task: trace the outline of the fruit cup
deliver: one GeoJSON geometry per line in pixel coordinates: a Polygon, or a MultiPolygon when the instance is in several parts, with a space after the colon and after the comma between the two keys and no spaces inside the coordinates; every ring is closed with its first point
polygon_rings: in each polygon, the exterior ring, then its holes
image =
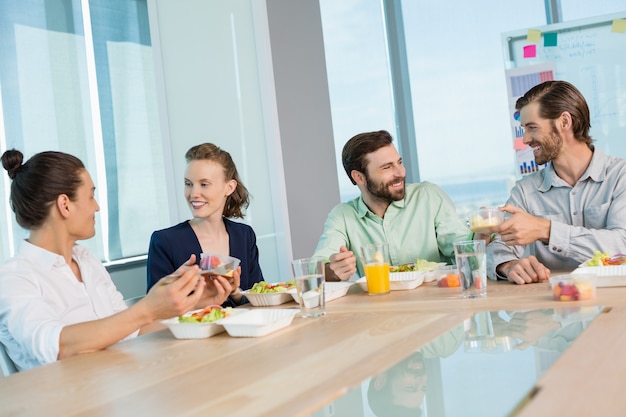
{"type": "Polygon", "coordinates": [[[576,301],[589,300],[595,298],[596,290],[596,275],[590,274],[577,274],[574,273],[566,275],[560,275],[552,277],[549,280],[551,284],[553,299],[557,301],[576,301]]]}
{"type": "Polygon", "coordinates": [[[437,286],[442,287],[460,287],[460,278],[457,269],[455,265],[444,265],[433,271],[435,275],[437,282],[437,286]]]}
{"type": "Polygon", "coordinates": [[[500,224],[504,221],[504,213],[496,208],[480,208],[477,212],[473,213],[469,216],[469,223],[471,231],[478,233],[490,233],[491,227],[496,226],[500,224]]]}
{"type": "Polygon", "coordinates": [[[205,253],[202,253],[200,263],[201,273],[211,275],[219,275],[232,277],[235,269],[239,266],[240,260],[230,256],[205,253]]]}

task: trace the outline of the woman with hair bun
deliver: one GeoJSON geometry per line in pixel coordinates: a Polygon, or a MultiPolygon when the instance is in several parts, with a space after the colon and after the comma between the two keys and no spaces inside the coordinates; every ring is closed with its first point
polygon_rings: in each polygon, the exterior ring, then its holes
{"type": "Polygon", "coordinates": [[[94,195],[95,187],[89,174],[80,160],[72,155],[53,151],[38,153],[23,164],[23,154],[16,150],[8,150],[2,156],[2,163],[12,181],[10,203],[18,224],[29,231],[29,237],[23,241],[17,253],[0,267],[0,341],[19,370],[23,370],[78,354],[104,349],[122,340],[150,330],[150,325],[158,320],[183,314],[190,310],[207,306],[225,298],[232,290],[228,281],[219,276],[208,289],[197,266],[190,266],[196,260],[192,258],[167,272],[173,274],[160,279],[147,295],[129,309],[100,260],[75,242],[93,237],[95,233],[95,213],[100,209],[94,195]]]}
{"type": "Polygon", "coordinates": [[[185,198],[192,214],[192,219],[180,223],[172,227],[154,232],[150,241],[147,266],[147,289],[156,283],[156,279],[173,266],[194,255],[198,261],[201,253],[209,253],[232,256],[242,261],[230,281],[234,289],[223,305],[235,306],[247,301],[239,291],[250,289],[254,283],[264,280],[258,259],[259,255],[254,230],[248,225],[230,220],[230,218],[244,218],[243,212],[249,204],[249,195],[239,176],[230,154],[212,143],[205,143],[191,147],[185,154],[187,164],[184,182],[185,198]]]}

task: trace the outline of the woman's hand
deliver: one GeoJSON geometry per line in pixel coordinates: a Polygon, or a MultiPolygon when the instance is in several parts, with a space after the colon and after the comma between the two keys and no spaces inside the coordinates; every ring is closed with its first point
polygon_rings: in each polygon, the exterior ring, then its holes
{"type": "Polygon", "coordinates": [[[236,303],[241,305],[241,300],[243,296],[240,291],[240,282],[241,270],[241,266],[238,266],[234,272],[232,277],[230,283],[233,288],[230,294],[231,299],[236,303]]]}
{"type": "Polygon", "coordinates": [[[204,295],[199,301],[197,308],[203,308],[209,305],[220,305],[224,303],[230,295],[237,304],[241,300],[242,296],[239,290],[241,272],[241,268],[239,265],[233,272],[233,276],[231,277],[216,275],[205,276],[205,281],[206,287],[204,295]]]}

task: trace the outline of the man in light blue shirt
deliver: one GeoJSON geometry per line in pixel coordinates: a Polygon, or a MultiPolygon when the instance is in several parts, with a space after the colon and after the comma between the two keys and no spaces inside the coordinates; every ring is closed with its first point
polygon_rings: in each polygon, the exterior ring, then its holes
{"type": "Polygon", "coordinates": [[[388,132],[376,131],[357,135],[350,139],[343,148],[342,157],[343,166],[352,182],[359,187],[361,195],[352,201],[340,204],[332,209],[326,221],[323,233],[314,254],[329,259],[330,270],[341,280],[349,280],[356,272],[363,276],[363,267],[360,251],[361,246],[372,243],[388,243],[392,266],[415,262],[418,258],[433,261],[451,261],[454,257],[453,242],[470,239],[470,232],[465,221],[458,216],[451,200],[438,186],[427,182],[405,185],[405,168],[388,132]]]}
{"type": "Polygon", "coordinates": [[[516,109],[520,110],[521,124],[525,129],[523,142],[532,148],[538,166],[550,162],[545,169],[530,175],[517,182],[506,205],[500,209],[512,215],[500,225],[493,228],[499,235],[487,248],[487,272],[491,279],[505,279],[520,284],[545,281],[549,278],[550,270],[571,270],[592,256],[595,250],[611,254],[626,253],[626,159],[608,156],[594,147],[589,133],[590,123],[590,112],[584,97],[572,84],[562,81],[548,81],[530,89],[516,104],[516,109]]]}

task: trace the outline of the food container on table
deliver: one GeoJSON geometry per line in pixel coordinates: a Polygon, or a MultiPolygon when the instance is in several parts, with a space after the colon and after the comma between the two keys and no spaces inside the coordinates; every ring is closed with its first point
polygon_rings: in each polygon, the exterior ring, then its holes
{"type": "MultiPolygon", "coordinates": [[[[436,280],[438,275],[437,271],[441,268],[447,265],[446,264],[445,262],[438,262],[436,263],[429,263],[427,269],[425,269],[424,282],[432,282],[436,280]]],[[[424,268],[424,265],[420,267],[424,268]]]]}
{"type": "Polygon", "coordinates": [[[253,306],[258,307],[262,307],[275,306],[283,304],[292,301],[293,297],[290,291],[292,290],[287,290],[279,292],[267,293],[252,293],[248,290],[241,292],[248,300],[253,306]]]}
{"type": "Polygon", "coordinates": [[[294,317],[301,310],[297,309],[258,309],[256,310],[251,310],[244,314],[228,317],[218,321],[226,330],[231,337],[261,337],[290,325],[294,317]]]}
{"type": "MultiPolygon", "coordinates": [[[[178,317],[174,317],[169,319],[161,320],[162,324],[166,325],[177,339],[199,339],[211,337],[224,331],[224,327],[219,324],[217,324],[219,320],[212,322],[200,322],[196,323],[190,322],[180,322],[178,317]]],[[[248,311],[248,309],[236,308],[237,309],[227,308],[226,311],[229,317],[233,317],[248,311]]],[[[202,311],[202,309],[187,312],[184,316],[189,316],[196,312],[202,311]]]]}
{"type": "Polygon", "coordinates": [[[202,253],[200,261],[201,274],[218,275],[232,277],[234,270],[240,265],[240,259],[226,255],[222,255],[207,253],[202,253]]]}
{"type": "Polygon", "coordinates": [[[572,273],[571,274],[559,275],[548,278],[550,282],[554,301],[581,301],[594,299],[596,294],[596,284],[597,276],[592,274],[572,273]]]}
{"type": "Polygon", "coordinates": [[[437,286],[442,287],[460,287],[460,277],[456,265],[445,265],[432,272],[433,273],[437,282],[437,286]]]}
{"type": "Polygon", "coordinates": [[[626,286],[626,265],[607,265],[605,266],[582,266],[573,271],[573,273],[588,274],[592,274],[597,276],[596,287],[609,287],[626,286]]]}
{"type": "Polygon", "coordinates": [[[477,211],[469,215],[469,219],[470,231],[477,233],[489,233],[491,228],[500,224],[504,221],[505,214],[497,208],[482,208],[477,211]]]}
{"type": "MultiPolygon", "coordinates": [[[[332,282],[325,282],[324,285],[325,303],[329,302],[341,297],[345,296],[350,288],[355,282],[349,281],[334,281],[332,282]]],[[[289,292],[292,296],[295,302],[299,303],[299,297],[297,291],[298,290],[294,288],[289,290],[289,292]]]]}
{"type": "MultiPolygon", "coordinates": [[[[414,289],[421,285],[424,281],[424,279],[428,271],[423,270],[421,271],[416,271],[400,272],[390,273],[390,290],[394,291],[401,290],[409,290],[414,289]]],[[[367,282],[365,277],[362,277],[356,281],[355,281],[363,290],[367,292],[367,282]]]]}

